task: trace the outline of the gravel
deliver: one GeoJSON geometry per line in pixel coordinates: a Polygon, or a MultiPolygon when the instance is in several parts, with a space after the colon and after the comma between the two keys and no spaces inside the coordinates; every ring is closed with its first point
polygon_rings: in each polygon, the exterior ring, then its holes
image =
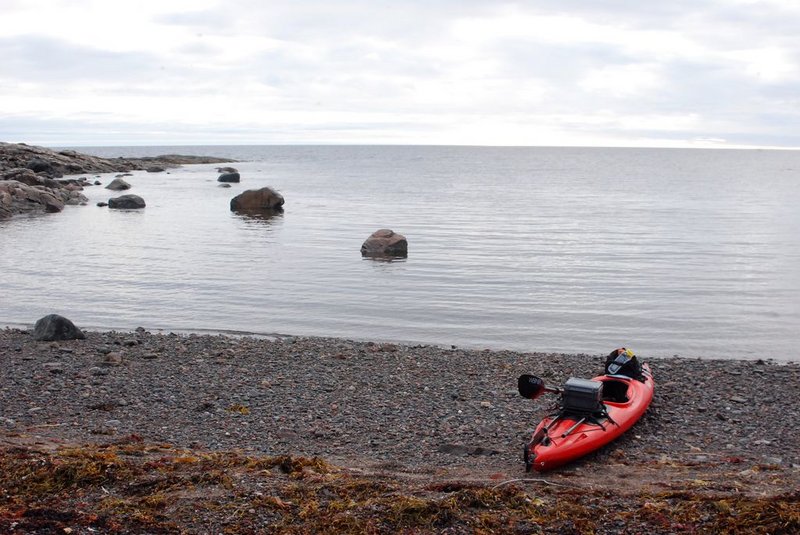
{"type": "MultiPolygon", "coordinates": [[[[446,468],[485,474],[495,471],[520,477],[522,446],[555,399],[525,400],[516,391],[517,376],[532,372],[556,387],[571,376],[591,378],[601,372],[607,348],[600,348],[597,356],[452,349],[319,338],[257,338],[214,335],[151,334],[139,328],[136,332],[87,332],[86,340],[36,342],[28,330],[0,329],[0,437],[38,436],[57,441],[81,443],[111,441],[131,435],[180,447],[322,457],[350,467],[380,467],[408,473],[431,473],[446,468]]],[[[654,359],[638,356],[652,367],[657,390],[651,408],[632,430],[611,445],[588,457],[588,463],[624,458],[627,463],[672,459],[698,464],[733,458],[794,470],[800,465],[798,421],[800,406],[800,367],[798,363],[670,358],[654,359]]]]}

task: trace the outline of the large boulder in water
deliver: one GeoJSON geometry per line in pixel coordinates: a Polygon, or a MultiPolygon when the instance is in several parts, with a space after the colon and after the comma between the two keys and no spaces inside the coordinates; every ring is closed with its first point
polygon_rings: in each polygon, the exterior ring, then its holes
{"type": "Polygon", "coordinates": [[[109,183],[105,188],[116,191],[126,190],[131,188],[130,184],[121,178],[117,177],[109,183]]]}
{"type": "Polygon", "coordinates": [[[380,229],[373,233],[361,246],[361,252],[362,256],[373,257],[406,257],[408,246],[406,238],[402,235],[395,232],[389,229],[380,229]]]}
{"type": "Polygon", "coordinates": [[[108,207],[114,209],[143,209],[146,205],[144,199],[136,195],[129,194],[114,198],[108,199],[108,207]]]}
{"type": "Polygon", "coordinates": [[[62,316],[55,314],[50,314],[38,320],[34,326],[33,335],[34,339],[40,341],[53,341],[62,340],[85,339],[84,333],[79,329],[68,319],[62,316]]]}
{"type": "Polygon", "coordinates": [[[233,211],[281,211],[284,204],[284,197],[269,187],[265,187],[258,190],[248,190],[234,197],[230,202],[230,209],[233,211]]]}
{"type": "Polygon", "coordinates": [[[231,172],[222,174],[217,178],[218,182],[229,183],[240,183],[240,174],[237,172],[231,172]]]}

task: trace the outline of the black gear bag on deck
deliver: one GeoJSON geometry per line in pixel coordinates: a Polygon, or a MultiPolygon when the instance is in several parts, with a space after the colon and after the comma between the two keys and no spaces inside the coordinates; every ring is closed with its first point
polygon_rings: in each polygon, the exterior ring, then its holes
{"type": "Polygon", "coordinates": [[[642,381],[644,381],[644,377],[641,364],[632,351],[623,347],[613,351],[606,357],[605,366],[605,373],[609,375],[622,375],[642,381]]]}

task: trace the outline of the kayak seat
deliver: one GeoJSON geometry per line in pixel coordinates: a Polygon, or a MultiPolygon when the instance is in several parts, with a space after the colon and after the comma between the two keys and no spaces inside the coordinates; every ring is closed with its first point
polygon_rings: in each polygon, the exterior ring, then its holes
{"type": "Polygon", "coordinates": [[[603,401],[608,401],[618,403],[624,403],[629,401],[629,398],[627,394],[628,390],[628,386],[627,382],[614,380],[603,381],[603,393],[602,397],[603,401]]]}

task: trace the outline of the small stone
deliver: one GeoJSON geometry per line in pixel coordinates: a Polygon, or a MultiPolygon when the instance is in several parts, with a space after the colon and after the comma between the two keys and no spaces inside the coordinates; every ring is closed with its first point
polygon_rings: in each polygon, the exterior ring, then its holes
{"type": "Polygon", "coordinates": [[[50,373],[57,374],[63,373],[64,369],[63,368],[63,364],[59,362],[50,362],[42,364],[43,368],[47,369],[50,373]]]}
{"type": "Polygon", "coordinates": [[[746,403],[747,401],[746,399],[740,396],[734,396],[730,398],[730,402],[731,401],[738,403],[746,403]]]}
{"type": "Polygon", "coordinates": [[[106,356],[103,363],[108,366],[117,366],[121,365],[123,360],[121,354],[117,352],[109,352],[106,356]]]}
{"type": "Polygon", "coordinates": [[[480,404],[481,407],[487,408],[491,408],[492,406],[491,402],[487,401],[481,401],[480,404]]]}
{"type": "Polygon", "coordinates": [[[153,360],[158,358],[158,353],[149,352],[148,353],[144,353],[142,356],[143,359],[148,360],[153,360]]]}

